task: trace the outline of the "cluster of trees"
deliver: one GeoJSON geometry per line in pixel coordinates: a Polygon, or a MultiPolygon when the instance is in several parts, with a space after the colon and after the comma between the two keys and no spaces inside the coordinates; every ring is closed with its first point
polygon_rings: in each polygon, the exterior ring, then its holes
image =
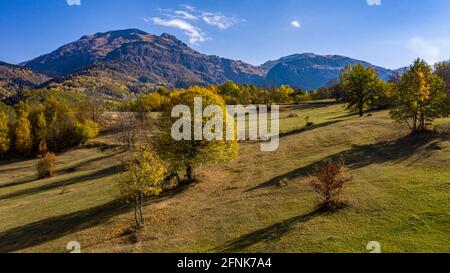
{"type": "Polygon", "coordinates": [[[40,100],[25,100],[20,102],[13,106],[8,106],[0,102],[0,154],[3,155],[9,152],[16,152],[23,156],[38,155],[44,155],[49,151],[58,152],[85,142],[85,141],[98,135],[99,131],[99,125],[93,119],[92,113],[89,109],[88,103],[77,106],[68,103],[54,96],[43,96],[40,100]]]}
{"type": "Polygon", "coordinates": [[[392,78],[387,83],[379,78],[376,71],[371,68],[367,68],[361,65],[349,66],[342,71],[336,88],[342,91],[342,97],[345,102],[349,111],[358,113],[361,117],[366,112],[370,110],[391,107],[391,117],[395,120],[407,124],[413,133],[426,130],[433,120],[437,118],[446,117],[450,115],[450,94],[449,90],[450,82],[450,64],[446,63],[440,63],[435,66],[435,70],[423,60],[417,59],[405,73],[392,78]]]}
{"type": "Polygon", "coordinates": [[[254,86],[244,85],[239,85],[232,82],[227,82],[221,85],[211,87],[212,89],[217,91],[224,99],[227,104],[232,105],[240,104],[244,105],[255,104],[289,103],[298,103],[307,101],[333,98],[334,94],[333,90],[334,86],[330,87],[323,87],[311,92],[308,92],[300,88],[294,89],[288,86],[284,85],[277,87],[273,87],[269,89],[266,89],[254,86]]]}
{"type": "MultiPolygon", "coordinates": [[[[311,92],[308,92],[300,88],[294,89],[288,86],[284,85],[267,89],[251,85],[240,85],[229,81],[221,85],[215,86],[201,87],[204,89],[221,96],[226,105],[231,105],[272,104],[276,103],[280,104],[297,103],[308,101],[326,99],[338,97],[339,99],[340,94],[336,88],[337,84],[329,87],[323,87],[311,92]]],[[[170,106],[170,96],[171,92],[167,89],[161,87],[157,92],[141,95],[137,99],[130,101],[126,101],[118,108],[122,111],[135,112],[144,114],[150,112],[162,112],[170,106]]]]}
{"type": "MultiPolygon", "coordinates": [[[[224,115],[224,120],[226,121],[225,101],[216,91],[210,88],[194,86],[184,90],[176,90],[169,95],[165,95],[165,110],[155,126],[158,128],[146,134],[147,138],[143,138],[139,144],[133,145],[136,149],[136,153],[130,163],[126,164],[126,171],[119,185],[120,192],[123,199],[135,204],[135,216],[136,226],[141,226],[145,220],[142,214],[142,204],[145,197],[158,195],[161,191],[165,178],[178,177],[178,173],[184,171],[188,182],[195,181],[195,169],[204,165],[231,161],[239,154],[239,145],[236,138],[231,141],[225,140],[221,141],[217,140],[210,141],[193,139],[189,140],[175,141],[172,136],[172,124],[181,117],[172,117],[170,109],[176,105],[184,105],[190,108],[190,112],[194,114],[194,98],[202,96],[204,109],[209,105],[216,105],[220,107],[224,115]]],[[[211,128],[212,133],[222,129],[225,135],[228,125],[224,124],[223,128],[211,128]]],[[[212,119],[205,116],[202,120],[202,129],[212,119]]],[[[193,124],[195,116],[191,115],[190,119],[185,120],[187,124],[193,124]]],[[[194,128],[187,125],[183,130],[190,130],[193,136],[194,128]]],[[[134,118],[138,124],[140,114],[135,112],[134,118]]],[[[144,119],[148,119],[144,113],[144,119]]]]}

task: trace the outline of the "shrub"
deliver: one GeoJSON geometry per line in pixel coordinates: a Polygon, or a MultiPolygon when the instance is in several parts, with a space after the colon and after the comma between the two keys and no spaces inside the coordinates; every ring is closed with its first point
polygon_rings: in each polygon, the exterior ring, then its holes
{"type": "Polygon", "coordinates": [[[42,159],[37,162],[36,168],[38,173],[38,177],[41,179],[43,178],[47,178],[52,176],[56,167],[56,157],[54,153],[48,152],[47,152],[42,159]]]}
{"type": "Polygon", "coordinates": [[[340,195],[345,187],[346,183],[352,180],[351,176],[346,175],[345,170],[345,165],[343,160],[334,161],[330,160],[315,167],[313,174],[313,177],[311,181],[311,185],[316,192],[322,196],[324,208],[325,207],[332,210],[342,207],[343,203],[340,199],[340,195]]]}

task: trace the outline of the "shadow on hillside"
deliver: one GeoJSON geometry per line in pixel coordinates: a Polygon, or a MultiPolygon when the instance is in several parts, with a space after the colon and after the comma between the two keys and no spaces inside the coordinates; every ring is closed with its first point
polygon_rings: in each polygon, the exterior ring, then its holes
{"type": "Polygon", "coordinates": [[[124,152],[125,151],[120,151],[118,152],[117,152],[102,156],[87,160],[67,167],[56,171],[55,175],[60,175],[74,172],[82,168],[101,161],[104,160],[111,158],[124,152]]]}
{"type": "Polygon", "coordinates": [[[36,181],[38,181],[37,175],[36,175],[20,179],[13,182],[7,182],[3,184],[0,184],[0,189],[5,188],[16,186],[29,183],[36,181]]]}
{"type": "Polygon", "coordinates": [[[313,211],[307,214],[294,217],[272,225],[267,227],[244,235],[230,242],[223,246],[217,248],[212,251],[217,252],[224,252],[222,253],[238,252],[250,246],[263,242],[268,242],[277,240],[290,231],[296,224],[305,223],[314,218],[323,214],[327,212],[323,207],[318,207],[313,211]]]}
{"type": "Polygon", "coordinates": [[[318,101],[316,102],[302,103],[286,106],[285,109],[292,110],[304,110],[321,108],[325,106],[329,106],[339,104],[341,104],[341,102],[331,101],[318,101]]]}
{"type": "MultiPolygon", "coordinates": [[[[91,208],[73,213],[54,217],[8,230],[4,232],[0,233],[0,253],[12,252],[39,245],[48,241],[54,240],[59,238],[106,222],[113,217],[122,214],[132,211],[134,207],[132,204],[126,204],[116,200],[97,207],[91,208]]],[[[164,201],[188,189],[191,185],[186,185],[173,190],[165,192],[156,198],[149,199],[145,202],[145,206],[164,201]]],[[[61,250],[65,251],[65,246],[61,246],[61,250]]]]}
{"type": "Polygon", "coordinates": [[[248,192],[277,185],[279,181],[286,180],[294,180],[306,176],[311,175],[314,167],[319,163],[327,160],[343,158],[348,168],[353,169],[362,168],[372,164],[379,164],[388,162],[397,163],[407,159],[414,154],[418,150],[428,145],[432,142],[441,138],[439,135],[429,132],[421,134],[410,135],[400,138],[394,141],[383,142],[375,144],[364,145],[360,146],[354,145],[352,149],[328,156],[317,162],[301,167],[290,172],[273,178],[245,191],[248,192]]]}
{"type": "MultiPolygon", "coordinates": [[[[72,165],[56,171],[53,176],[63,175],[64,174],[72,173],[84,167],[113,157],[124,152],[120,152],[114,153],[95,158],[72,165]]],[[[21,185],[40,180],[35,176],[30,177],[28,178],[17,180],[19,181],[8,182],[1,184],[0,185],[0,189],[5,188],[21,185]]],[[[7,170],[0,170],[0,173],[8,171],[9,170],[10,171],[13,169],[9,169],[7,170]]],[[[17,170],[24,169],[27,167],[18,167],[20,168],[14,168],[17,170]]],[[[2,197],[0,197],[1,201],[2,197]]]]}
{"type": "Polygon", "coordinates": [[[332,120],[334,121],[330,121],[315,125],[292,130],[291,131],[281,132],[280,133],[280,139],[286,137],[290,136],[307,132],[313,130],[331,125],[345,121],[343,120],[332,120]]]}
{"type": "Polygon", "coordinates": [[[68,186],[76,184],[85,182],[91,180],[98,179],[113,175],[119,172],[121,167],[120,163],[119,165],[115,165],[89,174],[53,183],[46,184],[41,186],[21,190],[0,196],[0,200],[3,200],[11,198],[21,197],[25,195],[36,194],[45,191],[50,190],[61,187],[68,186]]]}

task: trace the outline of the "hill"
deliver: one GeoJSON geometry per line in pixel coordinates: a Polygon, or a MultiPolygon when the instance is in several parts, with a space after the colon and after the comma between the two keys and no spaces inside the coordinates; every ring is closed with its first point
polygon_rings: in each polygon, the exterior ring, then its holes
{"type": "Polygon", "coordinates": [[[340,70],[344,68],[348,65],[362,64],[366,67],[370,67],[376,70],[382,79],[386,79],[391,75],[392,71],[381,67],[375,66],[364,61],[358,60],[343,56],[333,55],[318,55],[311,53],[304,54],[296,54],[281,58],[275,61],[269,61],[261,66],[267,73],[265,80],[265,86],[277,86],[285,84],[295,87],[301,87],[307,90],[313,90],[328,84],[331,79],[337,79],[339,75],[340,70]]]}
{"type": "Polygon", "coordinates": [[[25,89],[29,88],[33,88],[49,80],[50,78],[42,74],[36,72],[30,69],[15,65],[0,62],[0,100],[6,99],[25,89]]]}
{"type": "MultiPolygon", "coordinates": [[[[126,154],[116,143],[114,131],[109,131],[94,141],[101,146],[91,145],[72,150],[58,156],[59,167],[55,177],[37,181],[34,170],[35,160],[2,162],[0,166],[0,251],[33,252],[66,252],[67,243],[74,240],[80,242],[82,252],[276,252],[365,252],[368,241],[379,241],[383,252],[448,252],[450,220],[448,193],[450,189],[450,144],[448,136],[431,134],[408,136],[408,131],[393,122],[385,111],[361,118],[349,115],[340,104],[328,102],[283,106],[280,114],[282,131],[279,150],[273,153],[261,153],[259,143],[242,143],[239,157],[232,163],[203,168],[199,172],[200,183],[147,200],[145,205],[146,227],[137,233],[129,232],[133,218],[133,207],[117,201],[118,168],[126,154]],[[314,165],[321,161],[342,156],[354,180],[343,192],[350,206],[333,214],[316,209],[320,199],[309,186],[309,175],[314,165]],[[316,126],[305,129],[304,124],[307,115],[316,126]],[[442,149],[434,149],[437,142],[442,149]]],[[[437,123],[449,125],[450,119],[440,119],[437,123]]]]}

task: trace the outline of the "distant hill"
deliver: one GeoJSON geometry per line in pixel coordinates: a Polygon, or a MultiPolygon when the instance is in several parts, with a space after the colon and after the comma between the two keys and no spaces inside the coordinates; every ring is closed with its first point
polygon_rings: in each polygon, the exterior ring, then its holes
{"type": "Polygon", "coordinates": [[[296,87],[301,87],[307,90],[313,90],[325,85],[333,78],[338,78],[340,70],[344,68],[348,65],[362,64],[367,67],[372,67],[377,71],[381,78],[386,79],[391,75],[392,71],[381,67],[375,66],[364,61],[358,60],[343,56],[333,55],[318,55],[310,53],[304,54],[296,54],[281,58],[275,61],[269,61],[261,66],[267,73],[264,84],[268,86],[276,86],[284,84],[290,85],[296,87]]]}
{"type": "Polygon", "coordinates": [[[49,80],[50,78],[44,75],[23,67],[2,62],[0,62],[0,101],[10,97],[23,90],[29,88],[33,88],[49,80]]]}

